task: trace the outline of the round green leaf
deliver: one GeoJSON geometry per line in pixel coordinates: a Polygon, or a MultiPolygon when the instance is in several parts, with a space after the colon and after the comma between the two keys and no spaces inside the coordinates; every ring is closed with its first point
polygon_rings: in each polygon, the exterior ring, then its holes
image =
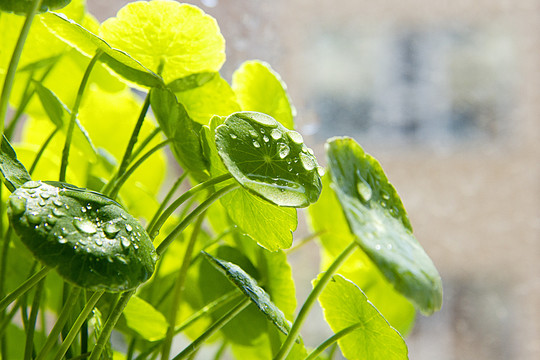
{"type": "Polygon", "coordinates": [[[23,242],[38,259],[48,266],[56,268],[59,274],[68,281],[76,285],[93,290],[121,291],[134,288],[146,280],[152,275],[157,257],[153,244],[141,224],[114,201],[98,193],[75,187],[66,183],[29,181],[10,195],[8,206],[8,214],[11,224],[23,242]]]}
{"type": "Polygon", "coordinates": [[[335,333],[353,326],[359,327],[340,339],[338,344],[344,356],[351,360],[362,360],[366,359],[377,360],[392,360],[407,359],[407,347],[403,339],[396,330],[392,328],[386,320],[370,302],[361,290],[353,283],[340,275],[334,275],[318,299],[323,309],[325,319],[335,333]]]}
{"type": "Polygon", "coordinates": [[[267,63],[260,61],[246,61],[239,69],[234,72],[233,77],[232,88],[243,111],[258,111],[272,116],[288,129],[294,129],[294,122],[295,110],[288,95],[286,86],[279,75],[267,63]]]}
{"type": "Polygon", "coordinates": [[[432,261],[415,238],[405,210],[397,192],[389,182],[379,162],[367,153],[351,138],[333,138],[327,144],[327,154],[333,188],[341,205],[349,226],[358,244],[395,288],[415,304],[424,314],[430,314],[440,309],[442,302],[442,284],[440,276],[432,261]]]}
{"type": "MultiPolygon", "coordinates": [[[[24,14],[28,12],[32,5],[33,0],[0,0],[0,9],[4,11],[13,12],[19,14],[24,14]]],[[[39,9],[39,12],[45,12],[49,10],[55,10],[63,8],[71,2],[71,0],[43,0],[39,9]]]]}
{"type": "Polygon", "coordinates": [[[228,117],[223,124],[216,128],[216,145],[220,156],[227,169],[242,186],[265,199],[279,206],[294,207],[305,207],[317,200],[321,190],[320,169],[311,149],[306,147],[300,134],[286,128],[271,117],[265,114],[253,112],[239,112],[228,117]]]}
{"type": "Polygon", "coordinates": [[[103,39],[112,46],[127,52],[148,68],[162,75],[166,83],[179,79],[194,73],[215,72],[219,70],[225,60],[225,43],[215,19],[207,15],[200,9],[194,6],[171,1],[153,1],[145,2],[141,1],[128,4],[118,12],[117,17],[106,20],[100,27],[100,33],[103,39]]]}

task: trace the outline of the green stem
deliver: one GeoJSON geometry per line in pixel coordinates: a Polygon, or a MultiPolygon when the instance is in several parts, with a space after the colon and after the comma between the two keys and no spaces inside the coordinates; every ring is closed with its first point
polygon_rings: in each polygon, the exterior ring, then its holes
{"type": "Polygon", "coordinates": [[[20,298],[15,305],[10,311],[7,315],[5,315],[0,324],[0,337],[2,337],[5,331],[13,318],[21,306],[22,302],[20,298]]]}
{"type": "Polygon", "coordinates": [[[140,144],[133,152],[131,158],[134,159],[139,155],[155,136],[156,136],[161,132],[161,128],[160,127],[156,127],[140,144]]]}
{"type": "Polygon", "coordinates": [[[88,301],[83,309],[79,314],[79,315],[72,326],[68,334],[64,340],[62,344],[56,353],[54,357],[55,360],[60,360],[64,355],[75,338],[80,329],[83,324],[87,319],[94,307],[98,301],[104,293],[104,291],[96,291],[88,301]]]}
{"type": "Polygon", "coordinates": [[[131,290],[123,293],[113,309],[104,326],[96,344],[92,352],[89,360],[99,360],[107,342],[109,340],[111,333],[120,317],[123,311],[130,299],[135,293],[136,290],[131,290]]]}
{"type": "Polygon", "coordinates": [[[42,279],[37,286],[32,305],[32,307],[28,323],[26,330],[26,340],[24,356],[24,360],[31,360],[35,356],[34,339],[35,327],[39,309],[41,304],[42,296],[45,283],[45,279],[42,279]]]}
{"type": "Polygon", "coordinates": [[[166,221],[178,207],[182,205],[186,201],[197,193],[212,186],[216,184],[227,180],[233,177],[229,174],[225,174],[208,180],[193,187],[187,191],[174,201],[161,215],[152,227],[148,227],[148,233],[154,238],[156,237],[160,229],[166,221]]]}
{"type": "Polygon", "coordinates": [[[60,129],[59,127],[56,127],[52,132],[47,138],[40,148],[34,159],[34,160],[29,170],[29,174],[32,175],[36,168],[38,163],[49,144],[56,134],[60,129]]]}
{"type": "Polygon", "coordinates": [[[57,341],[59,335],[64,325],[70,317],[72,309],[76,304],[82,289],[78,287],[73,287],[55,324],[50,332],[44,345],[37,357],[36,360],[44,360],[57,341]]]}
{"type": "Polygon", "coordinates": [[[37,284],[40,280],[44,278],[51,269],[51,268],[47,267],[43,267],[42,269],[37,272],[20,285],[1,300],[0,301],[0,311],[2,311],[10,304],[37,284]]]}
{"type": "Polygon", "coordinates": [[[131,160],[132,156],[132,152],[135,145],[137,141],[139,133],[150,105],[150,97],[149,92],[146,97],[138,119],[132,132],[131,137],[128,143],[118,170],[117,172],[109,182],[103,191],[107,195],[115,182],[114,180],[122,176],[126,170],[131,160]]]}
{"type": "Polygon", "coordinates": [[[179,308],[181,302],[184,285],[188,270],[190,266],[194,247],[200,231],[204,217],[204,213],[197,218],[187,246],[185,251],[183,260],[178,275],[173,292],[173,297],[170,310],[169,319],[169,325],[163,345],[162,350],[162,359],[169,359],[170,352],[175,330],[175,326],[179,308]]]}
{"type": "Polygon", "coordinates": [[[198,216],[203,212],[212,204],[217,200],[229,192],[239,187],[238,183],[234,183],[224,187],[213,194],[209,197],[182,220],[169,234],[159,245],[156,250],[158,255],[161,256],[167,248],[181,231],[182,231],[198,216]]]}
{"type": "Polygon", "coordinates": [[[5,282],[7,269],[8,256],[11,240],[12,229],[10,226],[6,232],[6,233],[2,247],[2,251],[0,261],[0,297],[3,297],[4,295],[5,282]]]}
{"type": "Polygon", "coordinates": [[[31,27],[34,18],[43,0],[33,0],[33,1],[27,12],[25,21],[21,30],[10,61],[5,78],[0,99],[0,134],[3,134],[9,99],[12,89],[17,67],[24,47],[25,42],[31,27]]]}
{"type": "Polygon", "coordinates": [[[286,358],[300,332],[300,329],[313,305],[314,305],[318,297],[332,277],[339,268],[354,251],[358,244],[354,241],[351,242],[333,262],[318,282],[311,291],[299,312],[286,338],[274,360],[282,360],[286,358]]]}
{"type": "Polygon", "coordinates": [[[166,196],[160,204],[160,205],[158,209],[155,213],[153,217],[147,227],[147,229],[149,229],[153,228],[156,221],[158,220],[159,216],[165,208],[174,194],[175,192],[185,179],[187,177],[188,173],[189,172],[184,172],[176,181],[172,187],[170,189],[166,196]]]}
{"type": "Polygon", "coordinates": [[[137,342],[137,339],[134,335],[129,343],[128,349],[126,355],[126,360],[132,360],[134,355],[137,342]]]}
{"type": "Polygon", "coordinates": [[[110,198],[114,198],[117,196],[120,189],[127,180],[139,166],[153,154],[168,144],[172,140],[165,140],[154,147],[146,153],[133,164],[119,179],[115,181],[115,184],[113,188],[110,193],[110,198]]]}
{"type": "Polygon", "coordinates": [[[322,343],[307,356],[304,360],[314,360],[326,349],[337,342],[338,340],[354,331],[359,328],[363,326],[363,323],[356,323],[339,331],[322,343]]]}
{"type": "Polygon", "coordinates": [[[227,348],[228,344],[227,340],[223,340],[223,341],[221,345],[218,350],[214,356],[213,360],[220,360],[224,353],[227,348]]]}
{"type": "MultiPolygon", "coordinates": [[[[80,333],[81,350],[80,353],[83,354],[88,352],[88,341],[89,337],[88,328],[88,322],[86,318],[82,325],[80,333]]],[[[87,292],[85,289],[82,293],[81,299],[83,300],[82,304],[86,304],[88,300],[87,297],[87,292]]]]}
{"type": "Polygon", "coordinates": [[[288,255],[296,251],[311,241],[323,234],[327,232],[325,231],[321,231],[310,234],[302,239],[294,246],[286,250],[287,255],[288,255]]]}
{"type": "Polygon", "coordinates": [[[68,164],[70,148],[77,115],[83,96],[87,84],[92,70],[94,66],[97,62],[102,53],[99,49],[91,60],[87,67],[80,84],[73,108],[71,109],[70,120],[67,131],[65,143],[62,154],[62,160],[60,170],[59,181],[64,182],[66,181],[66,173],[68,164]]]}
{"type": "Polygon", "coordinates": [[[181,360],[186,358],[194,352],[207,340],[231,320],[235,317],[251,303],[251,299],[246,298],[214,323],[201,335],[183,350],[183,351],[173,358],[173,360],[181,360]]]}

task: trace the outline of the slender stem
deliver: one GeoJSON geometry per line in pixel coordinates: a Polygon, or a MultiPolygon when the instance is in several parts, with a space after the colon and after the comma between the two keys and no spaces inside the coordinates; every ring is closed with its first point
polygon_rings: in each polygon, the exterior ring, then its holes
{"type": "Polygon", "coordinates": [[[337,342],[338,340],[354,331],[359,328],[363,326],[363,323],[356,323],[339,331],[322,343],[307,356],[304,360],[314,360],[326,349],[337,342]]]}
{"type": "Polygon", "coordinates": [[[287,256],[288,255],[296,251],[311,241],[315,239],[326,232],[327,231],[321,231],[310,234],[302,239],[294,246],[286,250],[287,256]]]}
{"type": "Polygon", "coordinates": [[[62,329],[64,325],[67,321],[71,314],[73,308],[77,302],[82,289],[78,287],[73,287],[55,324],[50,332],[44,345],[37,357],[36,360],[44,360],[47,356],[49,352],[55,344],[62,329]]]}
{"type": "Polygon", "coordinates": [[[101,297],[104,293],[104,291],[96,291],[88,301],[83,309],[79,314],[79,315],[72,326],[68,334],[60,347],[56,353],[54,357],[55,360],[60,360],[64,355],[75,338],[80,329],[82,325],[87,319],[96,304],[101,297]]]}
{"type": "Polygon", "coordinates": [[[139,166],[153,154],[168,144],[172,140],[165,140],[154,147],[146,153],[133,164],[119,179],[115,181],[115,184],[113,188],[110,192],[110,198],[114,198],[117,196],[120,189],[127,180],[139,166]]]}
{"type": "Polygon", "coordinates": [[[114,180],[122,176],[126,170],[130,162],[133,149],[137,141],[139,133],[150,105],[150,97],[149,92],[146,97],[138,119],[132,132],[131,137],[128,143],[118,170],[116,174],[107,185],[103,191],[105,194],[109,194],[109,192],[114,183],[114,180]]]}
{"type": "Polygon", "coordinates": [[[164,211],[152,227],[149,226],[147,231],[151,236],[155,238],[161,227],[177,208],[194,195],[199,192],[218,183],[228,180],[232,177],[230,174],[225,174],[211,179],[197,185],[193,187],[187,191],[178,198],[164,211]]]}
{"type": "Polygon", "coordinates": [[[300,329],[313,305],[314,305],[318,297],[337,270],[354,251],[358,244],[354,241],[351,242],[333,262],[318,282],[311,291],[299,312],[286,338],[274,360],[283,360],[289,353],[300,332],[300,329]]]}
{"type": "Polygon", "coordinates": [[[193,220],[203,212],[212,204],[221,197],[240,186],[236,183],[224,187],[213,194],[202,203],[184,218],[169,234],[159,245],[156,250],[158,255],[162,255],[166,249],[172,242],[180,232],[184,230],[193,220]]]}
{"type": "Polygon", "coordinates": [[[155,136],[156,136],[161,132],[161,128],[160,127],[156,127],[140,144],[133,152],[131,158],[134,159],[139,155],[155,136]]]}
{"type": "Polygon", "coordinates": [[[0,324],[0,337],[2,336],[13,318],[21,306],[22,302],[20,298],[15,305],[10,311],[2,320],[0,324]]]}
{"type": "Polygon", "coordinates": [[[224,353],[227,348],[228,344],[227,340],[225,338],[222,343],[215,355],[213,360],[220,360],[224,353]]]}
{"type": "Polygon", "coordinates": [[[91,60],[87,67],[80,84],[73,108],[71,109],[70,120],[67,131],[66,136],[65,144],[63,149],[61,166],[60,171],[59,180],[64,183],[66,179],[66,174],[68,163],[69,153],[76,119],[80,105],[82,101],[83,95],[90,76],[92,70],[94,66],[97,62],[102,53],[99,49],[91,60]]]}
{"type": "Polygon", "coordinates": [[[0,134],[3,134],[4,130],[5,120],[7,112],[8,103],[12,88],[16,71],[24,46],[27,37],[31,27],[34,18],[43,0],[33,0],[27,12],[25,21],[22,28],[11,58],[4,81],[2,92],[0,98],[0,134]]]}
{"type": "Polygon", "coordinates": [[[11,240],[12,229],[13,228],[9,227],[3,240],[4,240],[2,247],[2,251],[0,259],[0,297],[4,297],[4,291],[5,283],[7,268],[8,257],[11,240]]]}
{"type": "Polygon", "coordinates": [[[42,279],[37,286],[33,301],[30,315],[27,328],[26,329],[26,340],[24,356],[24,360],[30,360],[35,356],[34,339],[35,327],[39,309],[41,304],[42,297],[45,281],[45,279],[42,279]]]}
{"type": "Polygon", "coordinates": [[[137,339],[134,335],[129,343],[128,349],[126,355],[126,360],[132,360],[134,355],[137,342],[137,339]]]}
{"type": "Polygon", "coordinates": [[[185,251],[183,260],[178,275],[173,292],[173,297],[170,310],[169,319],[168,318],[169,325],[163,345],[161,359],[168,359],[170,354],[171,346],[175,331],[175,326],[185,281],[189,267],[190,267],[194,247],[200,231],[204,217],[204,212],[197,218],[187,246],[185,251]]]}
{"type": "Polygon", "coordinates": [[[34,160],[29,170],[29,174],[32,175],[35,170],[36,167],[44,152],[48,146],[51,141],[60,129],[59,127],[56,127],[52,132],[47,138],[40,148],[34,159],[34,160]]]}
{"type": "Polygon", "coordinates": [[[170,189],[165,198],[161,202],[159,207],[154,216],[151,220],[147,227],[147,229],[151,229],[154,225],[162,211],[164,210],[166,205],[167,205],[174,194],[175,192],[185,179],[187,177],[188,173],[189,172],[184,172],[176,181],[172,187],[170,189]]]}
{"type": "Polygon", "coordinates": [[[173,360],[181,360],[186,358],[192,354],[195,351],[207,340],[231,320],[235,317],[251,303],[251,299],[246,298],[214,323],[201,335],[183,350],[183,351],[173,358],[173,360]]]}
{"type": "MultiPolygon", "coordinates": [[[[83,354],[88,352],[88,340],[89,336],[88,329],[88,321],[89,320],[85,319],[82,325],[80,333],[81,350],[80,353],[83,354]]],[[[81,303],[86,304],[88,300],[87,297],[87,291],[83,290],[81,298],[84,301],[81,303]]]]}
{"type": "Polygon", "coordinates": [[[131,290],[123,293],[113,309],[104,326],[96,344],[92,352],[89,360],[96,360],[100,359],[101,354],[105,347],[105,345],[109,338],[112,331],[120,317],[123,311],[130,299],[135,293],[136,290],[131,290]]]}
{"type": "Polygon", "coordinates": [[[10,304],[37,284],[40,280],[44,278],[51,269],[51,268],[47,267],[43,267],[42,269],[37,272],[20,285],[1,300],[0,301],[0,311],[2,311],[10,304]]]}

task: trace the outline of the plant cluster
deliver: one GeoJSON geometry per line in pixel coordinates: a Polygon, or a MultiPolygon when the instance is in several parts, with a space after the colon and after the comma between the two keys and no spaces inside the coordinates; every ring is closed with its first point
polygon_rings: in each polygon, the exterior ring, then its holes
{"type": "Polygon", "coordinates": [[[195,357],[203,345],[215,343],[216,359],[226,352],[240,359],[330,359],[337,348],[349,359],[407,359],[407,347],[401,335],[411,330],[416,310],[428,315],[441,308],[442,288],[439,273],[416,239],[399,196],[386,177],[379,163],[351,138],[332,138],[326,143],[327,169],[323,169],[294,126],[295,112],[282,79],[266,62],[247,61],[234,73],[231,85],[218,73],[225,60],[225,42],[214,19],[195,6],[164,0],[133,2],[122,8],[116,16],[100,24],[86,10],[84,0],[0,0],[0,78],[3,84],[0,102],[2,201],[0,207],[0,353],[3,359],[182,359],[195,357]],[[297,208],[305,208],[313,233],[307,240],[317,238],[323,261],[308,298],[298,306],[288,256],[297,224],[297,208]],[[317,300],[334,335],[321,344],[305,345],[299,331],[317,300]],[[163,190],[169,161],[165,151],[170,151],[182,170],[178,179],[163,190]],[[187,344],[181,351],[173,350],[172,342],[179,333],[187,344]],[[126,348],[110,341],[113,330],[123,335],[126,348]]]}

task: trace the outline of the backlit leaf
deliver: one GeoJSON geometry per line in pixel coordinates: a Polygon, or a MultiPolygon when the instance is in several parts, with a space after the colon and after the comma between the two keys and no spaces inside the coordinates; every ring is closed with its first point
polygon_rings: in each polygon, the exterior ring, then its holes
{"type": "Polygon", "coordinates": [[[363,292],[354,284],[340,275],[334,275],[319,297],[319,301],[323,310],[325,319],[335,333],[351,326],[359,325],[357,329],[341,338],[338,343],[343,354],[349,360],[362,360],[366,359],[375,360],[390,360],[407,359],[407,347],[403,339],[396,330],[392,328],[380,313],[367,299],[363,292]]]}
{"type": "Polygon", "coordinates": [[[128,327],[136,332],[144,339],[150,341],[155,341],[164,338],[168,327],[167,321],[162,313],[158,311],[150,304],[137,296],[133,296],[128,303],[123,312],[128,327]]]}
{"type": "Polygon", "coordinates": [[[327,154],[333,188],[342,207],[346,218],[358,244],[396,289],[408,298],[425,314],[430,314],[440,309],[442,301],[442,285],[440,276],[432,262],[412,233],[412,229],[405,210],[395,189],[388,181],[379,163],[362,149],[352,138],[333,138],[327,144],[327,154]]]}
{"type": "Polygon", "coordinates": [[[31,178],[23,164],[17,159],[17,155],[8,140],[2,134],[0,153],[0,172],[5,185],[12,192],[28,181],[31,181],[31,178]]]}
{"type": "Polygon", "coordinates": [[[234,92],[241,107],[242,111],[255,111],[267,114],[279,121],[282,125],[289,129],[294,129],[294,123],[295,110],[288,95],[286,86],[279,75],[267,63],[260,61],[247,61],[241,65],[239,69],[234,72],[232,87],[234,92]]]}
{"type": "Polygon", "coordinates": [[[197,73],[206,72],[215,72],[219,70],[225,59],[224,47],[225,43],[215,19],[207,15],[197,7],[172,1],[162,1],[157,0],[146,2],[134,2],[126,5],[119,11],[116,17],[107,20],[100,26],[100,34],[102,38],[114,47],[125,51],[153,71],[162,75],[166,83],[197,73]]]}

